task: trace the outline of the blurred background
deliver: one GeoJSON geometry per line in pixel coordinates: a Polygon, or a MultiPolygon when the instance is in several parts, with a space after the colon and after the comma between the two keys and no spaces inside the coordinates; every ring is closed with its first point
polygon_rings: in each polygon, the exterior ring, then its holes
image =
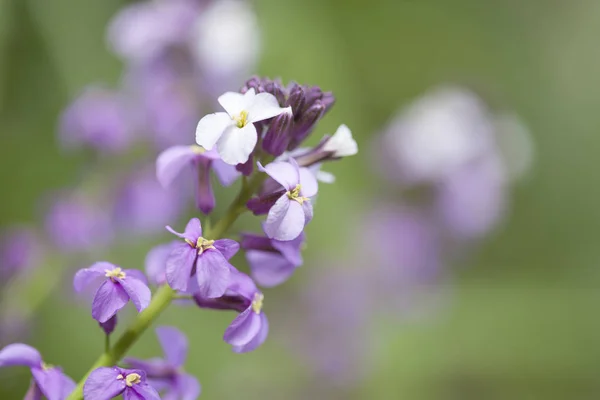
{"type": "MultiPolygon", "coordinates": [[[[600,325],[596,310],[600,300],[599,191],[592,171],[599,169],[600,81],[593,78],[600,67],[597,39],[600,23],[600,3],[589,1],[510,1],[356,0],[253,1],[202,5],[186,16],[196,19],[186,41],[197,67],[191,73],[180,47],[152,64],[148,60],[170,17],[157,17],[133,32],[122,10],[134,2],[111,0],[0,0],[0,225],[4,234],[0,264],[0,345],[20,340],[38,348],[48,363],[60,365],[77,381],[103,349],[103,334],[89,315],[89,306],[72,293],[72,272],[97,260],[107,260],[127,268],[144,268],[144,256],[153,245],[171,240],[163,225],[182,227],[187,217],[199,214],[156,186],[152,164],[158,151],[171,144],[192,144],[196,120],[214,109],[214,99],[225,90],[237,90],[252,73],[315,85],[334,92],[337,101],[310,138],[311,145],[343,123],[349,125],[359,146],[359,154],[324,168],[336,176],[335,184],[321,184],[313,222],[308,227],[304,264],[285,285],[263,290],[271,328],[267,342],[252,354],[234,354],[220,338],[234,314],[171,306],[158,323],[179,326],[189,337],[190,351],[186,367],[203,385],[202,398],[293,399],[593,399],[600,393],[600,325]],[[191,91],[187,81],[201,70],[203,93],[191,91]],[[87,125],[102,126],[100,139],[81,136],[87,125]],[[72,103],[91,93],[100,104],[72,103]],[[75,123],[71,115],[90,111],[96,112],[75,123]],[[133,118],[136,129],[121,126],[133,118]]],[[[0,399],[20,399],[28,387],[29,371],[13,368],[0,370],[0,399]]],[[[132,348],[132,355],[149,358],[161,352],[151,330],[132,348]]],[[[218,187],[215,220],[236,191],[218,187]]],[[[257,230],[256,219],[248,217],[237,223],[241,229],[257,230]]],[[[128,308],[117,331],[121,331],[134,313],[128,308]]],[[[235,262],[245,270],[243,254],[235,262]]],[[[184,24],[170,20],[172,30],[184,24]]]]}

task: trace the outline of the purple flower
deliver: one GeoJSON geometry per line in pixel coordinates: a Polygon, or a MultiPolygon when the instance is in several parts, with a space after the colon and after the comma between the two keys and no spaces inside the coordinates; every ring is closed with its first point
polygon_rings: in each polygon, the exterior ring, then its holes
{"type": "Polygon", "coordinates": [[[232,322],[225,332],[224,337],[224,341],[231,345],[234,352],[240,353],[253,351],[257,348],[265,341],[268,334],[269,327],[267,318],[265,314],[262,310],[264,297],[249,276],[236,270],[232,270],[229,286],[223,296],[216,298],[208,298],[199,293],[194,294],[194,299],[199,307],[223,310],[234,310],[240,313],[232,322]]]}
{"type": "Polygon", "coordinates": [[[74,148],[86,145],[98,150],[110,153],[120,152],[127,149],[133,138],[132,131],[132,122],[128,116],[128,105],[121,94],[101,87],[88,87],[65,111],[62,116],[60,125],[60,138],[65,147],[74,148]]]}
{"type": "Polygon", "coordinates": [[[150,283],[157,286],[165,285],[166,281],[166,264],[169,257],[174,248],[181,242],[178,241],[171,241],[173,242],[158,245],[151,249],[147,254],[145,260],[145,266],[146,274],[150,283]]]}
{"type": "Polygon", "coordinates": [[[306,169],[300,169],[294,159],[290,159],[289,162],[273,162],[264,167],[259,163],[259,169],[266,173],[283,187],[283,192],[270,209],[264,227],[265,232],[269,238],[282,241],[289,241],[298,237],[308,222],[312,219],[313,211],[310,197],[316,195],[318,190],[318,184],[312,173],[306,169]]]}
{"type": "Polygon", "coordinates": [[[252,272],[252,276],[257,283],[264,287],[272,287],[285,282],[302,263],[301,249],[306,237],[302,232],[297,238],[290,241],[279,241],[260,235],[249,233],[243,233],[241,236],[241,247],[246,250],[246,258],[252,272]]]}
{"type": "Polygon", "coordinates": [[[122,394],[125,400],[160,400],[158,393],[146,380],[146,372],[135,369],[124,369],[117,367],[100,367],[93,371],[86,380],[83,391],[85,400],[109,400],[122,394]]]}
{"type": "Polygon", "coordinates": [[[188,291],[188,286],[191,291],[198,291],[204,297],[213,298],[222,296],[229,285],[230,270],[236,270],[228,261],[239,249],[239,244],[231,239],[208,240],[202,237],[202,230],[200,220],[195,218],[189,221],[183,234],[176,232],[170,227],[166,227],[170,232],[185,240],[185,243],[181,243],[175,246],[167,260],[166,271],[166,280],[173,289],[181,291],[188,291]]]}
{"type": "Polygon", "coordinates": [[[115,314],[109,319],[105,322],[99,322],[100,327],[102,328],[106,335],[110,335],[114,330],[116,328],[117,322],[117,314],[115,314]]]}
{"type": "Polygon", "coordinates": [[[181,400],[195,400],[200,394],[201,388],[199,383],[196,378],[182,371],[182,368],[186,358],[188,349],[188,342],[186,336],[177,329],[173,327],[164,326],[156,328],[156,333],[162,348],[165,355],[165,359],[155,358],[147,360],[143,360],[132,358],[126,358],[124,361],[135,369],[139,369],[146,372],[148,383],[154,387],[158,392],[164,392],[164,399],[181,400]]]}
{"type": "Polygon", "coordinates": [[[49,365],[44,363],[39,352],[32,347],[25,344],[15,343],[7,346],[0,350],[0,367],[19,366],[28,366],[33,376],[33,381],[25,399],[40,399],[43,394],[48,400],[64,400],[75,387],[75,383],[67,376],[63,373],[61,368],[49,365]]]}
{"type": "Polygon", "coordinates": [[[13,275],[30,268],[34,266],[39,259],[41,252],[39,241],[34,232],[26,228],[13,228],[3,231],[0,237],[0,287],[10,279],[13,275]]]}
{"type": "Polygon", "coordinates": [[[215,173],[223,186],[230,186],[240,175],[236,170],[234,166],[224,163],[220,158],[216,150],[207,151],[201,147],[196,145],[191,146],[175,146],[167,149],[158,156],[156,164],[156,173],[158,180],[164,188],[169,187],[178,175],[180,175],[184,168],[188,168],[196,171],[196,205],[203,213],[208,214],[212,211],[215,205],[215,201],[210,178],[210,169],[214,169],[215,173]]]}
{"type": "Polygon", "coordinates": [[[125,179],[117,190],[117,197],[114,210],[114,216],[115,224],[123,231],[130,235],[149,235],[161,232],[165,224],[179,217],[184,208],[184,202],[180,192],[163,188],[156,179],[153,168],[149,166],[137,170],[125,179]]]}
{"type": "Polygon", "coordinates": [[[104,278],[96,292],[92,304],[92,317],[101,323],[105,323],[121,309],[131,300],[139,313],[150,304],[151,294],[150,290],[147,286],[146,279],[142,272],[137,270],[123,270],[119,267],[107,262],[98,262],[88,268],[79,270],[75,275],[74,280],[74,288],[77,292],[81,292],[85,287],[90,285],[100,278],[104,278]]]}

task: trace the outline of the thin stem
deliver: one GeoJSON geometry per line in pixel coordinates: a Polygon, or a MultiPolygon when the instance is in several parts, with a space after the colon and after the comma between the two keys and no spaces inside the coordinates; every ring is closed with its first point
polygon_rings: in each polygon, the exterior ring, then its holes
{"type": "MultiPolygon", "coordinates": [[[[178,297],[177,293],[166,284],[158,289],[148,307],[142,311],[114,345],[106,350],[96,361],[69,396],[67,400],[83,400],[83,386],[89,375],[96,369],[102,367],[111,367],[118,363],[142,334],[170,303],[178,297]]],[[[244,179],[241,190],[234,200],[225,214],[216,224],[208,229],[207,237],[216,239],[221,238],[242,213],[246,210],[246,203],[258,189],[266,178],[266,174],[255,174],[249,179],[244,179]]]]}
{"type": "Polygon", "coordinates": [[[106,334],[105,337],[105,349],[104,349],[107,354],[110,350],[110,334],[106,334]]]}

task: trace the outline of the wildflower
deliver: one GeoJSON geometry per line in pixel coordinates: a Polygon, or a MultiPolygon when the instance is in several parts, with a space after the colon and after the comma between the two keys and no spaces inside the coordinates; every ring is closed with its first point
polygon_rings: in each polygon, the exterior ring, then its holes
{"type": "Polygon", "coordinates": [[[202,237],[202,228],[199,219],[195,218],[189,221],[183,233],[176,232],[170,227],[166,227],[170,232],[185,240],[185,243],[180,243],[173,248],[167,261],[166,268],[166,278],[171,288],[181,291],[187,291],[190,284],[192,288],[197,289],[203,296],[211,298],[222,296],[227,287],[231,268],[235,269],[228,261],[239,249],[239,244],[231,239],[210,240],[202,237]]]}
{"type": "Polygon", "coordinates": [[[300,169],[295,160],[290,158],[289,162],[273,162],[264,167],[259,164],[259,169],[267,174],[282,186],[285,192],[279,197],[270,209],[263,229],[269,238],[282,241],[292,240],[298,237],[306,224],[312,219],[313,211],[310,198],[317,194],[318,184],[314,176],[306,169],[300,169]]]}
{"type": "Polygon", "coordinates": [[[213,113],[202,118],[198,124],[196,131],[196,143],[210,151],[216,145],[223,162],[233,165],[246,162],[254,149],[257,142],[257,131],[254,123],[268,119],[284,113],[292,113],[291,107],[284,108],[280,107],[276,98],[268,93],[255,93],[254,89],[250,89],[244,94],[229,92],[225,93],[217,99],[226,112],[213,113]]]}
{"type": "Polygon", "coordinates": [[[262,309],[264,297],[249,276],[233,269],[229,285],[224,295],[218,298],[207,298],[199,293],[194,294],[194,299],[199,307],[223,310],[234,310],[239,312],[238,316],[234,319],[224,333],[224,341],[231,345],[234,352],[240,353],[253,351],[265,341],[268,334],[269,327],[267,317],[262,309]]]}
{"type": "Polygon", "coordinates": [[[182,368],[185,361],[188,349],[188,342],[186,336],[174,327],[163,326],[156,329],[156,333],[162,348],[165,355],[165,359],[154,358],[149,360],[143,360],[132,358],[126,358],[124,361],[133,368],[146,371],[147,381],[158,391],[164,391],[165,398],[176,400],[178,399],[193,400],[197,398],[200,394],[201,388],[196,378],[182,371],[182,368]]]}
{"type": "Polygon", "coordinates": [[[81,292],[86,287],[90,285],[99,278],[103,278],[104,282],[100,285],[95,294],[92,305],[92,317],[101,323],[105,323],[112,317],[131,300],[139,313],[150,304],[151,292],[147,286],[146,279],[142,272],[135,270],[123,270],[119,267],[107,262],[97,262],[88,268],[79,270],[75,275],[74,280],[74,287],[77,292],[81,292]]]}
{"type": "Polygon", "coordinates": [[[157,245],[148,252],[145,259],[145,269],[149,282],[156,286],[160,286],[166,284],[166,264],[170,254],[176,245],[180,243],[179,241],[173,241],[168,243],[157,245]]]}
{"type": "Polygon", "coordinates": [[[241,240],[241,247],[246,250],[246,258],[252,272],[252,276],[257,283],[264,287],[272,287],[285,282],[302,263],[301,248],[304,243],[305,236],[302,232],[297,238],[290,241],[281,241],[270,239],[264,236],[250,233],[243,233],[241,240]]]}
{"type": "Polygon", "coordinates": [[[197,173],[196,186],[196,203],[198,207],[203,213],[207,214],[211,212],[215,205],[215,201],[210,178],[210,172],[212,168],[223,186],[229,186],[240,176],[234,167],[222,161],[215,149],[208,151],[197,145],[191,146],[174,146],[164,151],[158,156],[156,164],[156,174],[159,182],[165,188],[169,187],[178,175],[180,175],[185,168],[195,169],[197,173]]]}
{"type": "Polygon", "coordinates": [[[91,373],[85,382],[83,390],[85,400],[109,400],[122,394],[124,399],[130,400],[134,399],[139,400],[160,400],[158,393],[147,381],[145,372],[137,369],[124,369],[116,367],[102,367],[98,368],[91,373]]]}
{"type": "Polygon", "coordinates": [[[40,353],[32,347],[25,344],[15,343],[7,346],[0,350],[0,367],[19,366],[26,366],[30,368],[33,378],[29,391],[25,398],[38,399],[43,395],[49,400],[64,400],[75,387],[75,383],[67,376],[63,373],[61,367],[52,366],[43,362],[40,353]]]}

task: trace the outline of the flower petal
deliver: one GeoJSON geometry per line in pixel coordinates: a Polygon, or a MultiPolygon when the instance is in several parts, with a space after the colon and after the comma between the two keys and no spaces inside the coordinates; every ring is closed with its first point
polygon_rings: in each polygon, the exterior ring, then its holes
{"type": "Polygon", "coordinates": [[[272,246],[276,249],[291,263],[295,266],[299,266],[302,265],[303,261],[301,253],[302,246],[305,240],[305,234],[301,233],[297,238],[290,241],[282,241],[272,240],[272,246]]]}
{"type": "Polygon", "coordinates": [[[260,313],[260,329],[257,335],[248,344],[241,346],[233,346],[233,352],[240,353],[249,352],[254,350],[264,343],[268,335],[269,327],[268,320],[265,313],[260,313]]]}
{"type": "Polygon", "coordinates": [[[127,387],[124,379],[116,379],[121,373],[120,369],[113,367],[102,367],[93,371],[86,380],[83,390],[85,400],[110,400],[122,393],[127,387]]]}
{"type": "Polygon", "coordinates": [[[214,246],[224,257],[228,260],[234,256],[238,251],[240,247],[239,243],[231,239],[220,239],[215,241],[214,246]]]}
{"type": "MultiPolygon", "coordinates": [[[[283,195],[270,210],[264,225],[264,230],[268,237],[277,240],[286,241],[296,239],[301,233],[305,224],[305,213],[302,206],[296,201],[288,199],[287,195],[283,195]]],[[[304,204],[309,203],[304,201],[304,204]]]]}
{"type": "Polygon", "coordinates": [[[302,207],[305,217],[305,225],[313,219],[313,208],[312,203],[309,199],[309,201],[304,201],[302,205],[302,207]]]}
{"type": "Polygon", "coordinates": [[[350,129],[346,125],[342,124],[338,128],[333,136],[325,143],[323,147],[323,151],[332,152],[334,157],[345,157],[355,155],[358,151],[358,147],[356,142],[353,138],[350,129]]]}
{"type": "Polygon", "coordinates": [[[256,145],[258,136],[254,124],[249,123],[241,129],[236,126],[232,126],[224,131],[217,143],[217,148],[222,160],[226,163],[231,165],[235,165],[246,162],[256,145]]]}
{"type": "Polygon", "coordinates": [[[193,159],[197,156],[192,146],[173,146],[160,153],[156,161],[156,175],[159,182],[165,188],[169,186],[186,166],[190,168],[193,159]]]}
{"type": "Polygon", "coordinates": [[[104,278],[107,270],[112,270],[118,266],[111,263],[105,262],[98,262],[87,268],[81,269],[75,274],[73,284],[76,292],[81,292],[84,288],[88,286],[92,283],[99,278],[104,278]]]}
{"type": "Polygon", "coordinates": [[[225,186],[229,186],[238,179],[241,174],[234,166],[226,163],[220,159],[213,161],[212,167],[221,185],[225,186]]]}
{"type": "Polygon", "coordinates": [[[34,348],[28,345],[19,343],[16,343],[5,346],[0,352],[0,367],[19,366],[27,366],[31,368],[41,367],[42,359],[40,353],[34,348]]]}
{"type": "Polygon", "coordinates": [[[299,175],[300,173],[301,195],[308,197],[312,197],[316,195],[318,191],[318,182],[314,174],[307,168],[300,168],[299,175]]]}
{"type": "Polygon", "coordinates": [[[254,312],[251,307],[249,307],[237,316],[232,322],[226,330],[223,337],[224,341],[234,346],[243,346],[251,342],[259,332],[261,327],[261,320],[260,315],[254,312]]]}
{"type": "Polygon", "coordinates": [[[171,252],[175,246],[182,243],[176,241],[159,245],[151,249],[146,256],[145,263],[145,270],[150,282],[155,285],[163,285],[166,281],[166,277],[165,273],[167,260],[171,252]]]}
{"type": "Polygon", "coordinates": [[[230,279],[230,268],[233,268],[219,251],[209,249],[198,257],[196,267],[196,277],[199,288],[199,292],[201,296],[209,298],[216,298],[222,296],[227,289],[230,279]]]}
{"type": "Polygon", "coordinates": [[[234,126],[234,122],[230,116],[226,113],[220,112],[218,113],[208,114],[199,121],[196,130],[196,143],[207,150],[211,150],[217,142],[221,136],[229,127],[234,126]]]}
{"type": "Polygon", "coordinates": [[[120,284],[116,283],[109,279],[104,282],[96,291],[92,305],[92,317],[99,322],[104,323],[117,313],[122,308],[127,304],[129,297],[120,284]]]}
{"type": "Polygon", "coordinates": [[[274,95],[264,92],[266,93],[259,93],[251,99],[251,103],[247,106],[246,111],[248,111],[248,120],[251,122],[256,122],[271,118],[286,112],[291,114],[292,110],[291,107],[282,108],[274,95]]]}
{"type": "Polygon", "coordinates": [[[257,283],[264,287],[274,287],[284,282],[292,275],[296,268],[296,267],[280,254],[260,251],[246,251],[246,258],[252,272],[252,276],[257,283]]]}
{"type": "Polygon", "coordinates": [[[173,234],[183,239],[189,240],[195,243],[198,238],[202,236],[202,229],[200,220],[197,218],[192,218],[187,224],[183,233],[179,233],[174,230],[169,226],[166,227],[167,230],[173,234]]]}
{"type": "Polygon", "coordinates": [[[201,387],[197,379],[193,376],[185,373],[177,374],[176,380],[176,384],[178,395],[178,400],[196,400],[200,395],[201,391],[201,387]]]}
{"type": "Polygon", "coordinates": [[[219,96],[218,100],[219,104],[223,107],[229,116],[236,116],[247,107],[246,105],[248,102],[248,98],[254,97],[254,89],[250,89],[246,94],[242,94],[237,92],[227,92],[220,96],[219,96]]]}
{"type": "Polygon", "coordinates": [[[138,384],[134,384],[129,390],[124,391],[124,400],[160,400],[160,397],[157,391],[151,386],[148,383],[142,382],[138,384]]]}
{"type": "Polygon", "coordinates": [[[148,280],[145,274],[141,271],[137,269],[129,269],[122,271],[126,273],[126,277],[132,277],[143,282],[143,283],[147,285],[148,284],[148,280]]]}
{"type": "Polygon", "coordinates": [[[68,376],[63,373],[62,375],[62,379],[61,392],[60,400],[65,399],[68,397],[71,392],[75,389],[76,385],[76,383],[68,376]]]}
{"type": "Polygon", "coordinates": [[[156,333],[166,358],[168,362],[177,368],[183,366],[187,355],[188,347],[188,341],[186,335],[176,328],[167,326],[161,326],[156,329],[156,333]]]}
{"type": "Polygon", "coordinates": [[[23,400],[42,400],[43,393],[42,393],[34,379],[32,379],[30,385],[26,394],[25,395],[23,400]]]}
{"type": "Polygon", "coordinates": [[[62,387],[64,379],[61,368],[54,367],[46,370],[39,368],[32,368],[31,371],[35,381],[43,395],[49,400],[64,400],[61,396],[63,392],[62,387]]]}
{"type": "Polygon", "coordinates": [[[259,162],[258,165],[259,170],[268,174],[272,178],[280,184],[287,190],[293,190],[300,181],[300,174],[298,166],[288,162],[283,161],[281,162],[273,162],[264,167],[259,162]]]}
{"type": "Polygon", "coordinates": [[[140,312],[145,309],[149,305],[151,298],[151,292],[147,285],[143,281],[138,279],[134,276],[128,276],[124,279],[116,278],[131,300],[135,306],[138,312],[140,312]]]}
{"type": "MultiPolygon", "coordinates": [[[[150,376],[156,377],[157,382],[162,377],[171,375],[173,372],[173,366],[165,360],[160,358],[153,358],[145,360],[134,358],[127,357],[123,360],[125,364],[135,369],[139,369],[144,371],[150,376]]],[[[155,388],[159,390],[156,386],[155,388]]]]}
{"type": "Polygon", "coordinates": [[[202,161],[198,163],[195,185],[196,201],[196,206],[205,214],[211,214],[216,202],[212,187],[211,176],[210,178],[211,161],[202,160],[202,161]]]}
{"type": "Polygon", "coordinates": [[[166,262],[166,279],[170,287],[176,290],[183,291],[187,290],[188,284],[197,254],[197,250],[186,243],[178,243],[172,250],[166,262]]]}

